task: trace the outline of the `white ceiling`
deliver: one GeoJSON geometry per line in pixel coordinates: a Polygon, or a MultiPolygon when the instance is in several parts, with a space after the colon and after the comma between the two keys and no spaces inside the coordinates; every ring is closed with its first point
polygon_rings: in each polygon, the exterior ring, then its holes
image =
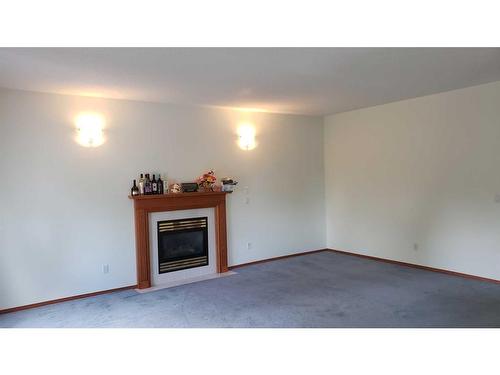
{"type": "Polygon", "coordinates": [[[157,102],[260,109],[273,112],[324,115],[500,80],[500,49],[496,48],[60,48],[0,48],[0,87],[49,92],[157,102]]]}

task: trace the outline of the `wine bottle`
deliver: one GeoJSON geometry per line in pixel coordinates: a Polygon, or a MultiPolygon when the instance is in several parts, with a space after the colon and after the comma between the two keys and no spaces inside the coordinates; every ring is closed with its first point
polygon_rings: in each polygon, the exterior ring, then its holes
{"type": "Polygon", "coordinates": [[[158,194],[158,184],[156,179],[155,174],[153,174],[152,183],[151,181],[152,190],[152,194],[158,194]]]}
{"type": "Polygon", "coordinates": [[[152,188],[150,179],[149,174],[145,174],[144,190],[144,194],[149,195],[152,193],[152,188]]]}
{"type": "Polygon", "coordinates": [[[144,181],[144,176],[141,172],[139,182],[138,181],[138,186],[139,194],[143,195],[145,193],[144,190],[144,185],[145,179],[144,181]]]}
{"type": "Polygon", "coordinates": [[[159,194],[163,194],[164,193],[164,189],[163,180],[162,181],[161,176],[160,173],[157,181],[158,191],[157,193],[159,194]]]}
{"type": "Polygon", "coordinates": [[[131,189],[131,194],[132,196],[136,196],[140,194],[139,189],[136,184],[136,180],[134,178],[133,183],[133,185],[131,189]]]}

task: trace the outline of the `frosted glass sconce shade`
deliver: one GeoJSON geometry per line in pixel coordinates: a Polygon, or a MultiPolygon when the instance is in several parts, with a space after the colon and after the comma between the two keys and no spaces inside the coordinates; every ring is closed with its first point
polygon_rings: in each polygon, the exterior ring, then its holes
{"type": "Polygon", "coordinates": [[[103,116],[93,113],[82,113],[76,117],[75,123],[77,130],[77,142],[81,145],[85,147],[97,147],[103,144],[105,141],[103,130],[105,122],[103,116]]]}
{"type": "Polygon", "coordinates": [[[248,124],[242,124],[238,129],[238,144],[241,149],[246,150],[251,150],[255,148],[256,147],[255,134],[255,129],[252,125],[248,124]]]}

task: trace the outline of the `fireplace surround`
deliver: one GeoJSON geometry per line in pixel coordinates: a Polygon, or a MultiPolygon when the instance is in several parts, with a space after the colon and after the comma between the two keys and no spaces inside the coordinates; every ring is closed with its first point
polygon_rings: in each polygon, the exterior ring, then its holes
{"type": "Polygon", "coordinates": [[[151,273],[149,227],[149,214],[155,212],[162,212],[180,210],[187,210],[201,208],[214,208],[215,236],[217,273],[223,273],[228,271],[227,258],[227,248],[226,209],[225,198],[227,193],[223,192],[197,192],[195,193],[183,193],[158,195],[128,196],[134,201],[136,252],[137,272],[137,288],[142,289],[151,288],[151,273]]]}

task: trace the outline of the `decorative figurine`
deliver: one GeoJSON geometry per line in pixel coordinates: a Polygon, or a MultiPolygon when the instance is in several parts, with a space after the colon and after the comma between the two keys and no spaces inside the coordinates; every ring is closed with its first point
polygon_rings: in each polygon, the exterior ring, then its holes
{"type": "Polygon", "coordinates": [[[230,178],[223,178],[221,181],[222,185],[222,189],[220,189],[224,192],[229,192],[229,193],[233,192],[235,187],[238,183],[238,182],[230,178]]]}
{"type": "Polygon", "coordinates": [[[177,183],[175,183],[170,186],[170,192],[173,193],[181,193],[181,185],[177,183]]]}

